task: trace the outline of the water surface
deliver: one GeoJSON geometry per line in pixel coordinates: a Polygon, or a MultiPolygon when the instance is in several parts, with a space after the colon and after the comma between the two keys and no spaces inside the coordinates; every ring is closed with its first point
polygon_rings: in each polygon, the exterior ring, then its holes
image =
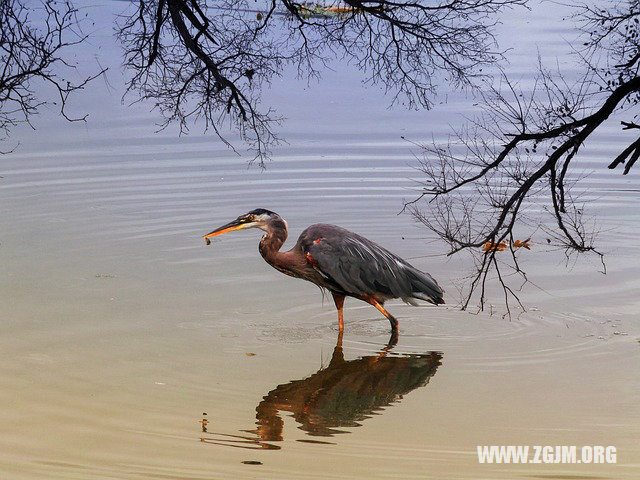
{"type": "MultiPolygon", "coordinates": [[[[526,289],[523,299],[531,311],[511,318],[458,311],[457,288],[470,265],[443,257],[444,247],[399,210],[417,191],[416,147],[401,136],[417,141],[442,138],[469,108],[470,99],[457,93],[429,113],[387,109],[388,98],[359,84],[359,74],[346,67],[327,73],[319,85],[279,80],[265,96],[288,118],[280,133],[290,143],[278,149],[265,172],[252,167],[209,135],[196,133],[178,138],[172,129],[156,134],[157,117],[142,105],[122,106],[118,47],[111,38],[111,23],[104,23],[96,40],[81,51],[89,67],[96,52],[109,67],[110,91],[98,83],[72,106],[91,113],[87,125],[65,124],[52,112],[43,112],[35,130],[15,129],[19,150],[0,159],[0,281],[2,325],[0,340],[0,477],[15,479],[165,478],[170,479],[251,478],[637,478],[640,470],[639,292],[637,236],[640,232],[638,173],[621,176],[606,169],[602,159],[617,152],[615,124],[584,150],[581,166],[589,173],[590,208],[601,224],[601,244],[607,253],[608,275],[599,274],[597,261],[581,261],[566,268],[560,255],[538,246],[523,261],[538,286],[526,289]],[[200,235],[256,207],[270,208],[288,220],[292,242],[311,223],[335,223],[367,236],[433,274],[446,289],[448,305],[438,308],[389,302],[389,310],[400,319],[398,345],[389,344],[389,324],[373,307],[347,299],[345,335],[339,339],[334,304],[310,284],[283,276],[262,261],[257,251],[259,231],[237,232],[205,246],[200,235]],[[531,445],[616,445],[618,465],[477,465],[476,444],[531,445]]],[[[529,43],[515,47],[511,68],[526,80],[533,74],[532,44],[548,55],[568,49],[551,31],[572,35],[570,26],[542,7],[506,18],[501,32],[507,45],[515,30],[529,43]]],[[[123,5],[109,2],[89,10],[97,19],[120,10],[123,5]]]]}

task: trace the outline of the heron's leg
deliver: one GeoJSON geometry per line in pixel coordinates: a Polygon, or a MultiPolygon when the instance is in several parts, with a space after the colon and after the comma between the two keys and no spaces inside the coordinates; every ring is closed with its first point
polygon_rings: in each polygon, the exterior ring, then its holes
{"type": "Polygon", "coordinates": [[[335,351],[342,351],[343,337],[343,331],[341,330],[338,335],[336,346],[334,350],[335,351]]]}
{"type": "Polygon", "coordinates": [[[377,309],[390,321],[392,332],[392,337],[395,335],[397,338],[398,327],[398,323],[397,319],[390,314],[376,299],[370,296],[363,296],[362,299],[372,305],[377,309]]]}
{"type": "MultiPolygon", "coordinates": [[[[344,330],[343,317],[343,308],[345,297],[346,296],[335,292],[332,292],[333,299],[336,307],[338,311],[339,331],[341,334],[344,330]]],[[[341,341],[341,336],[340,339],[341,341]]]]}

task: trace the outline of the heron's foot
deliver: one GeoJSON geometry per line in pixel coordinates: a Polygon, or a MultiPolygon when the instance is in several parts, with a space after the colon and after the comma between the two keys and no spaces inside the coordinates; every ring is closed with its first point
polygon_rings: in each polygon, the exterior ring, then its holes
{"type": "Polygon", "coordinates": [[[392,328],[391,335],[386,347],[385,348],[385,353],[392,349],[398,342],[398,330],[396,325],[396,329],[392,328]]]}
{"type": "Polygon", "coordinates": [[[398,333],[398,327],[399,323],[397,319],[386,310],[378,301],[371,297],[363,297],[363,299],[372,305],[382,313],[389,321],[391,325],[392,334],[397,337],[398,333]]]}

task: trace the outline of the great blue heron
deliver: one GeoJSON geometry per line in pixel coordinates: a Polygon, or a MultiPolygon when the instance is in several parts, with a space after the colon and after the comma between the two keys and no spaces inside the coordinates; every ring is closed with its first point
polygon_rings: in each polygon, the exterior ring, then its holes
{"type": "Polygon", "coordinates": [[[236,230],[258,228],[266,232],[259,243],[259,250],[264,260],[282,273],[309,281],[331,292],[338,312],[339,330],[343,332],[343,304],[346,296],[357,298],[374,306],[390,321],[393,334],[397,333],[398,322],[383,306],[386,300],[397,298],[416,306],[416,298],[435,304],[443,304],[443,290],[432,276],[415,268],[407,262],[368,239],[338,226],[326,224],[315,224],[303,231],[292,249],[285,252],[279,252],[288,235],[287,224],[277,213],[264,209],[255,209],[203,236],[209,245],[209,238],[236,230]]]}

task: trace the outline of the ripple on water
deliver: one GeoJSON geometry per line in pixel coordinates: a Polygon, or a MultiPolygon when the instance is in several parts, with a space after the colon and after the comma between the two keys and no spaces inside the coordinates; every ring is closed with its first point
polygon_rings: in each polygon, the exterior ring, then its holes
{"type": "MultiPolygon", "coordinates": [[[[406,199],[414,199],[420,187],[415,145],[398,138],[402,131],[410,140],[442,141],[467,104],[452,102],[430,112],[385,111],[355,121],[346,107],[329,103],[315,113],[329,122],[310,122],[307,113],[288,124],[290,145],[280,148],[266,171],[246,168],[246,162],[204,134],[177,139],[170,133],[151,135],[152,118],[105,107],[107,130],[96,129],[90,138],[76,139],[77,130],[41,129],[39,138],[3,158],[0,183],[2,270],[8,335],[1,337],[0,419],[6,427],[0,465],[18,472],[17,478],[234,478],[252,475],[270,478],[424,478],[477,477],[473,443],[518,438],[527,443],[545,417],[538,415],[542,401],[523,398],[505,422],[513,391],[502,390],[505,371],[516,372],[507,379],[526,394],[552,390],[562,400],[547,405],[546,415],[563,412],[544,433],[562,428],[588,433],[576,440],[601,441],[602,427],[589,430],[580,418],[613,426],[615,418],[637,419],[637,369],[630,368],[637,357],[637,331],[624,319],[544,309],[510,318],[462,313],[454,307],[411,307],[391,301],[388,309],[401,320],[399,343],[390,349],[389,323],[371,306],[348,300],[340,359],[336,314],[330,297],[323,300],[316,289],[271,271],[255,250],[259,234],[233,235],[205,250],[199,235],[254,207],[267,207],[285,215],[294,236],[312,222],[336,223],[360,232],[403,256],[411,256],[443,283],[458,275],[441,256],[444,250],[406,215],[397,215],[406,199]],[[602,358],[609,371],[593,376],[594,388],[574,395],[560,369],[548,368],[548,364],[597,366],[602,358]],[[198,421],[205,410],[218,437],[266,450],[250,452],[262,466],[242,465],[249,458],[243,449],[209,448],[198,421]],[[283,456],[265,446],[257,428],[274,437],[280,419],[284,424],[283,456]],[[518,377],[542,370],[547,377],[527,391],[518,377]],[[96,273],[118,273],[110,282],[95,283],[96,273]],[[352,432],[321,440],[319,433],[352,432]],[[492,404],[501,402],[497,415],[490,417],[492,404]],[[563,407],[578,403],[575,416],[563,407]],[[276,419],[266,407],[282,408],[276,419]],[[620,349],[623,358],[606,358],[620,349]],[[376,385],[386,396],[374,396],[376,385]]],[[[575,281],[566,283],[546,252],[534,250],[538,281],[555,286],[555,298],[580,297],[589,308],[604,298],[613,299],[601,309],[637,302],[638,194],[633,173],[621,180],[600,166],[620,133],[613,129],[583,152],[581,164],[590,175],[579,184],[589,191],[587,209],[605,213],[604,235],[616,257],[605,280],[569,273],[575,281]]],[[[632,457],[638,437],[631,424],[606,429],[632,457]]],[[[533,79],[529,47],[514,60],[526,83],[533,79]]],[[[518,37],[549,42],[546,28],[518,37]]],[[[576,437],[554,436],[558,444],[568,444],[576,437]]],[[[513,479],[513,469],[496,473],[513,479]]],[[[551,24],[546,17],[529,25],[551,24]]]]}

